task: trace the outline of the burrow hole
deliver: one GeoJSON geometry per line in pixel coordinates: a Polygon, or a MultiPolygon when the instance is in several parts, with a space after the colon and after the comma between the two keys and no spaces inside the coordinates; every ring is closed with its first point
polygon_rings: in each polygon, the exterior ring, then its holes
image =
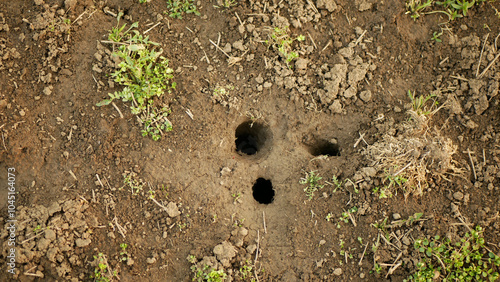
{"type": "Polygon", "coordinates": [[[309,146],[309,152],[314,156],[326,155],[327,156],[340,156],[340,149],[338,144],[336,140],[332,141],[322,140],[318,140],[316,143],[311,146],[309,146]]]}
{"type": "Polygon", "coordinates": [[[272,183],[271,181],[263,178],[258,178],[254,184],[252,188],[253,194],[254,199],[258,202],[262,204],[269,204],[273,202],[274,201],[275,191],[273,188],[272,183]]]}
{"type": "Polygon", "coordinates": [[[236,151],[248,155],[253,155],[260,151],[264,146],[269,136],[267,128],[261,124],[248,121],[241,124],[236,128],[235,135],[236,138],[235,143],[236,147],[236,151]]]}

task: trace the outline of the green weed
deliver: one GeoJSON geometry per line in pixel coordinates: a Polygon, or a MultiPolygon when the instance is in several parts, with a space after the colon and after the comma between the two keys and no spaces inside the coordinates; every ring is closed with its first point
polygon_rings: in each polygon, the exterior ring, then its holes
{"type": "Polygon", "coordinates": [[[308,173],[306,172],[305,171],[306,176],[305,177],[300,179],[299,184],[304,184],[308,185],[304,188],[304,192],[310,201],[314,196],[314,192],[324,187],[324,185],[319,185],[319,181],[323,178],[316,174],[316,171],[312,171],[308,173]]]}
{"type": "Polygon", "coordinates": [[[125,243],[121,243],[120,246],[121,250],[120,255],[120,260],[123,261],[128,261],[129,257],[130,258],[128,253],[127,250],[128,245],[125,243]]]}
{"type": "Polygon", "coordinates": [[[417,265],[417,271],[409,277],[409,281],[433,281],[437,278],[442,281],[495,281],[500,277],[498,270],[500,266],[500,257],[489,250],[485,245],[485,241],[483,237],[483,229],[478,225],[474,230],[470,230],[459,242],[453,243],[447,238],[440,238],[440,236],[436,236],[430,240],[428,239],[419,239],[415,241],[414,247],[424,256],[417,265]]]}
{"type": "Polygon", "coordinates": [[[436,97],[436,94],[432,93],[426,96],[425,97],[421,95],[418,97],[415,96],[415,93],[412,93],[409,89],[408,91],[408,95],[411,101],[411,105],[414,112],[419,116],[428,115],[432,113],[432,110],[435,105],[437,105],[437,101],[434,101],[430,109],[424,105],[429,101],[429,100],[436,97]]]}
{"type": "Polygon", "coordinates": [[[194,274],[194,278],[191,280],[200,282],[204,281],[211,282],[220,282],[224,281],[227,277],[227,274],[223,271],[225,270],[216,270],[207,265],[206,265],[201,269],[195,265],[194,264],[191,268],[191,269],[194,274]]]}
{"type": "Polygon", "coordinates": [[[152,97],[161,97],[166,91],[170,93],[171,89],[175,89],[176,83],[171,81],[173,78],[173,70],[168,66],[169,60],[162,56],[163,49],[154,50],[160,44],[150,41],[148,36],[143,36],[140,32],[136,30],[138,23],[134,23],[126,30],[127,23],[119,27],[119,22],[123,13],[120,13],[117,18],[118,22],[117,26],[112,28],[108,37],[110,41],[115,42],[119,45],[118,50],[114,51],[111,55],[118,57],[121,61],[118,66],[118,70],[111,74],[114,81],[124,86],[123,90],[108,94],[110,98],[99,102],[96,106],[102,106],[110,104],[114,99],[120,99],[124,102],[132,102],[131,112],[136,115],[146,112],[146,116],[142,120],[147,133],[142,135],[150,135],[157,140],[159,139],[158,134],[153,128],[160,129],[171,129],[171,124],[165,120],[165,110],[160,110],[154,109],[152,97]],[[154,123],[156,118],[161,119],[161,121],[151,127],[151,123],[154,123]],[[154,115],[157,113],[162,113],[159,115],[154,115]],[[149,116],[153,113],[153,117],[149,116]]]}
{"type": "Polygon", "coordinates": [[[236,0],[222,0],[222,5],[220,6],[214,5],[215,8],[222,8],[220,7],[226,8],[226,9],[237,5],[238,3],[237,4],[236,0]]]}
{"type": "Polygon", "coordinates": [[[145,185],[144,181],[141,179],[137,179],[137,175],[135,172],[131,172],[125,171],[123,174],[124,180],[124,184],[130,188],[133,195],[136,195],[140,193],[145,185]]]}
{"type": "Polygon", "coordinates": [[[358,210],[359,209],[355,206],[346,211],[342,212],[341,217],[339,217],[336,227],[339,229],[341,228],[341,222],[348,223],[350,219],[352,220],[354,219],[351,219],[353,213],[357,212],[358,210]]]}
{"type": "Polygon", "coordinates": [[[432,36],[431,40],[437,42],[442,42],[442,39],[441,41],[440,36],[444,33],[442,32],[433,32],[433,36],[432,36]]]}
{"type": "Polygon", "coordinates": [[[278,51],[286,60],[287,64],[293,60],[299,57],[298,53],[295,51],[293,51],[292,44],[295,41],[304,41],[306,36],[300,35],[294,38],[289,35],[289,27],[280,28],[276,26],[272,31],[270,35],[270,39],[264,42],[269,45],[278,51]]]}
{"type": "Polygon", "coordinates": [[[442,1],[428,0],[408,0],[406,3],[406,7],[407,11],[406,14],[410,14],[412,19],[417,20],[422,14],[428,14],[441,13],[446,15],[450,21],[463,17],[467,16],[469,9],[473,8],[474,5],[479,5],[487,0],[474,0],[470,1],[464,0],[446,0],[442,1]],[[423,13],[426,8],[432,9],[434,10],[427,12],[423,13]]]}
{"type": "Polygon", "coordinates": [[[93,256],[94,258],[94,262],[95,266],[93,276],[92,274],[90,278],[94,278],[94,281],[101,282],[108,282],[113,281],[116,276],[117,278],[117,273],[116,271],[112,271],[108,263],[107,258],[103,253],[99,253],[97,256],[93,256]]]}
{"type": "Polygon", "coordinates": [[[140,119],[143,126],[142,132],[142,136],[146,136],[150,135],[154,141],[159,140],[164,133],[164,132],[168,132],[173,130],[172,124],[167,117],[171,112],[171,110],[165,107],[159,109],[152,107],[148,105],[147,110],[142,113],[140,119]]]}
{"type": "Polygon", "coordinates": [[[167,0],[167,7],[169,10],[168,15],[173,18],[182,19],[182,14],[191,14],[191,13],[196,15],[198,16],[202,15],[198,12],[196,5],[194,4],[194,0],[167,0]]]}

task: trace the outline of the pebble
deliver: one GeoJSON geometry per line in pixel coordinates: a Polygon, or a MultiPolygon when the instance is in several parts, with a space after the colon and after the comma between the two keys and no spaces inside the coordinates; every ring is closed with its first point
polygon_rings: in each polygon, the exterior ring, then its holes
{"type": "Polygon", "coordinates": [[[365,102],[369,102],[371,100],[372,96],[372,92],[369,90],[365,90],[367,91],[362,91],[359,95],[361,100],[365,102]]]}
{"type": "Polygon", "coordinates": [[[460,201],[461,200],[464,198],[464,194],[463,193],[458,191],[459,192],[455,192],[453,195],[453,198],[460,201]]]}
{"type": "Polygon", "coordinates": [[[342,275],[343,272],[341,268],[336,268],[333,273],[334,275],[338,276],[342,275]]]}
{"type": "Polygon", "coordinates": [[[365,278],[365,274],[363,273],[361,273],[360,276],[361,279],[364,279],[365,278]]]}
{"type": "Polygon", "coordinates": [[[24,117],[25,115],[25,111],[24,110],[20,110],[19,113],[21,117],[24,117]]]}
{"type": "Polygon", "coordinates": [[[405,245],[409,246],[411,243],[409,239],[405,236],[405,237],[402,238],[402,243],[405,245]]]}
{"type": "Polygon", "coordinates": [[[401,215],[399,213],[395,213],[392,215],[394,220],[398,220],[401,219],[401,215]]]}
{"type": "Polygon", "coordinates": [[[3,108],[7,107],[8,102],[6,101],[8,100],[2,99],[4,100],[0,100],[0,108],[3,108]]]}

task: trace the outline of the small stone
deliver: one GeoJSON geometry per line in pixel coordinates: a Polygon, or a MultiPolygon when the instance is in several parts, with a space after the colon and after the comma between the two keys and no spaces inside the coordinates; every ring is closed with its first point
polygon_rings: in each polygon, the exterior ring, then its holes
{"type": "Polygon", "coordinates": [[[19,113],[20,116],[23,117],[25,116],[25,111],[24,110],[20,110],[19,113]]]}
{"type": "Polygon", "coordinates": [[[52,94],[52,91],[50,87],[45,87],[43,91],[44,94],[47,95],[47,96],[52,94]]]}
{"type": "Polygon", "coordinates": [[[49,240],[50,241],[52,241],[56,239],[56,233],[51,229],[46,229],[45,232],[45,238],[49,240]]]}
{"type": "Polygon", "coordinates": [[[264,81],[264,80],[260,74],[255,78],[255,80],[258,84],[262,84],[264,81]]]}
{"type": "Polygon", "coordinates": [[[241,51],[245,51],[245,50],[242,40],[241,40],[234,42],[232,46],[234,47],[232,48],[234,48],[241,51]]]}
{"type": "Polygon", "coordinates": [[[401,215],[399,213],[395,213],[392,215],[394,220],[398,220],[401,219],[401,215]]]}
{"type": "Polygon", "coordinates": [[[409,246],[411,243],[409,239],[405,236],[405,237],[402,238],[402,243],[407,246],[409,246]]]}
{"type": "Polygon", "coordinates": [[[333,103],[329,108],[333,113],[342,113],[342,105],[340,101],[340,100],[336,99],[333,103]]]}
{"type": "Polygon", "coordinates": [[[347,88],[343,94],[345,98],[351,98],[355,96],[356,96],[357,88],[351,85],[348,89],[347,88]]]}
{"type": "Polygon", "coordinates": [[[270,88],[272,85],[272,83],[270,82],[265,82],[263,85],[264,88],[270,88]]]}
{"type": "Polygon", "coordinates": [[[253,254],[255,251],[257,247],[255,244],[251,244],[253,245],[248,245],[246,249],[249,254],[253,254]]]}
{"type": "Polygon", "coordinates": [[[354,53],[354,49],[351,47],[346,47],[341,49],[337,52],[341,55],[346,58],[348,58],[352,57],[354,53]]]}
{"type": "Polygon", "coordinates": [[[453,194],[453,198],[460,201],[461,200],[464,198],[464,194],[461,192],[458,191],[453,194]]]}
{"type": "Polygon", "coordinates": [[[371,167],[364,167],[366,168],[362,168],[363,173],[367,176],[370,177],[375,177],[377,172],[377,170],[375,168],[371,167]]]}
{"type": "Polygon", "coordinates": [[[154,264],[155,263],[157,259],[154,257],[150,258],[147,258],[146,261],[148,264],[154,264]]]}
{"type": "Polygon", "coordinates": [[[4,100],[0,100],[0,109],[7,107],[8,102],[6,101],[8,100],[2,99],[4,100]]]}
{"type": "Polygon", "coordinates": [[[360,276],[361,279],[364,279],[365,278],[365,274],[363,273],[361,273],[360,276]]]}
{"type": "Polygon", "coordinates": [[[325,244],[326,242],[327,241],[323,239],[321,240],[320,240],[319,244],[320,246],[325,244]]]}
{"type": "Polygon", "coordinates": [[[334,275],[338,276],[342,275],[343,272],[341,268],[336,268],[333,273],[334,275]]]}
{"type": "Polygon", "coordinates": [[[325,9],[329,11],[329,12],[333,12],[337,9],[337,5],[334,0],[317,0],[317,1],[316,5],[318,9],[325,9]]]}
{"type": "Polygon", "coordinates": [[[232,51],[232,47],[230,43],[227,43],[223,49],[224,52],[229,53],[232,51]]]}
{"type": "Polygon", "coordinates": [[[237,251],[236,250],[232,244],[226,241],[225,241],[220,244],[214,247],[213,252],[217,257],[217,259],[221,260],[223,259],[227,259],[229,260],[236,256],[237,251]]]}
{"type": "Polygon", "coordinates": [[[169,216],[169,217],[173,218],[179,216],[181,214],[176,204],[177,203],[171,202],[169,203],[168,204],[166,208],[169,216]]]}
{"type": "Polygon", "coordinates": [[[359,95],[360,99],[365,102],[369,102],[371,100],[372,96],[372,94],[370,90],[365,90],[367,91],[362,91],[359,95]]]}
{"type": "Polygon", "coordinates": [[[394,112],[399,113],[402,111],[400,107],[396,106],[394,108],[394,112]]]}
{"type": "Polygon", "coordinates": [[[227,167],[223,167],[225,168],[222,168],[221,173],[220,171],[221,176],[224,176],[228,175],[231,171],[231,169],[227,167]]]}
{"type": "Polygon", "coordinates": [[[91,241],[91,239],[85,239],[77,238],[75,242],[77,247],[84,247],[90,245],[91,241]]]}
{"type": "Polygon", "coordinates": [[[299,58],[295,63],[295,66],[297,70],[302,71],[307,69],[307,67],[309,60],[303,58],[299,58]]]}

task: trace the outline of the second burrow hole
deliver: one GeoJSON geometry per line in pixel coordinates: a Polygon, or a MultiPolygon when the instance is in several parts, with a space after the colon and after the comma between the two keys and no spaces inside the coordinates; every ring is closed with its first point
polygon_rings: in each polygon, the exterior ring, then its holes
{"type": "Polygon", "coordinates": [[[241,124],[236,128],[235,135],[235,143],[237,152],[243,155],[254,155],[258,153],[267,147],[267,144],[272,140],[272,135],[269,129],[265,126],[263,124],[251,121],[246,121],[241,124]]]}
{"type": "Polygon", "coordinates": [[[319,156],[323,155],[330,156],[341,156],[340,148],[338,143],[336,139],[327,140],[321,139],[316,139],[316,140],[309,142],[306,143],[307,148],[310,154],[314,156],[319,156]]]}

